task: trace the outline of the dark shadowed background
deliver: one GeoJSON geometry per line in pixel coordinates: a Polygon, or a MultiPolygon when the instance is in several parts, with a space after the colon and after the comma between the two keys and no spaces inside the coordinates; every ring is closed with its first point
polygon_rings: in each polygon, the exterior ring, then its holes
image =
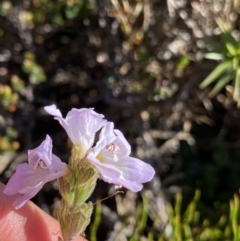
{"type": "MultiPolygon", "coordinates": [[[[239,1],[227,0],[223,1],[205,0],[201,1],[114,0],[95,1],[91,0],[7,0],[0,2],[0,173],[1,180],[5,184],[14,171],[17,164],[27,161],[27,150],[37,147],[49,133],[53,140],[53,153],[57,155],[64,161],[68,161],[71,145],[62,127],[42,109],[45,105],[56,104],[65,116],[71,108],[87,108],[94,107],[96,111],[105,115],[106,119],[115,123],[115,128],[120,129],[132,146],[132,155],[149,163],[156,169],[156,176],[152,182],[146,184],[144,189],[139,195],[124,190],[125,194],[110,198],[97,206],[90,226],[85,233],[90,240],[164,240],[168,241],[193,240],[240,240],[239,210],[240,164],[240,111],[238,107],[240,102],[240,47],[239,43],[240,9],[239,1]],[[227,60],[231,66],[227,69],[215,67],[227,60]],[[210,72],[215,69],[215,78],[206,79],[210,72]],[[234,201],[229,202],[235,193],[234,201]],[[200,201],[196,201],[201,193],[200,201]]],[[[45,185],[33,200],[39,206],[52,215],[60,200],[56,181],[45,185]]],[[[90,200],[94,201],[104,198],[114,192],[114,188],[100,180],[90,200]]]]}

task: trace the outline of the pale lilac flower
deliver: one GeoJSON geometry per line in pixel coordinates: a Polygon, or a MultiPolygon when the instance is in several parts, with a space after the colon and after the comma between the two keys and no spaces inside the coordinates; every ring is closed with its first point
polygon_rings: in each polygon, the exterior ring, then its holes
{"type": "Polygon", "coordinates": [[[27,201],[36,195],[43,186],[46,183],[62,176],[66,174],[67,165],[61,161],[58,157],[52,154],[52,142],[51,138],[47,135],[45,140],[41,144],[40,146],[32,150],[28,150],[28,163],[19,164],[16,169],[16,172],[12,176],[6,186],[3,192],[8,195],[23,194],[14,201],[13,206],[17,209],[21,208],[27,201]]]}
{"type": "Polygon", "coordinates": [[[109,122],[102,129],[100,134],[99,139],[96,145],[88,155],[87,157],[90,162],[97,167],[101,175],[100,178],[109,183],[122,186],[134,192],[138,192],[143,188],[142,183],[150,181],[153,177],[155,173],[154,169],[148,164],[136,158],[130,157],[131,148],[129,144],[124,137],[122,133],[118,130],[113,130],[113,123],[109,122]]]}
{"type": "Polygon", "coordinates": [[[55,116],[54,120],[55,119],[58,120],[67,133],[73,144],[80,144],[83,149],[87,151],[90,147],[91,148],[94,142],[96,132],[102,128],[106,123],[107,121],[103,119],[104,116],[93,111],[93,109],[81,108],[83,109],[77,109],[73,108],[72,110],[68,112],[66,118],[62,118],[62,116],[61,112],[57,109],[55,105],[50,105],[52,106],[48,106],[44,107],[45,111],[46,111],[51,115],[55,116]]]}

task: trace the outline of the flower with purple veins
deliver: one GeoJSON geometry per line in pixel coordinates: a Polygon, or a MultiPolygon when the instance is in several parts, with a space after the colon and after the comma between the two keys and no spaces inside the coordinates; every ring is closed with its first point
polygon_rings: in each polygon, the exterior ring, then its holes
{"type": "Polygon", "coordinates": [[[53,180],[65,175],[67,169],[67,165],[60,160],[56,155],[52,154],[52,142],[51,138],[47,135],[45,140],[37,148],[28,151],[28,163],[18,164],[16,171],[12,176],[6,186],[3,192],[8,195],[13,195],[18,193],[23,195],[14,200],[13,206],[17,209],[21,208],[26,202],[37,194],[43,186],[46,183],[53,180]]]}
{"type": "Polygon", "coordinates": [[[109,122],[102,128],[97,144],[92,149],[89,153],[87,157],[90,162],[97,167],[103,180],[109,183],[122,186],[134,192],[137,192],[141,190],[143,186],[142,183],[150,181],[153,177],[155,173],[154,169],[148,164],[136,158],[130,157],[131,148],[129,144],[124,137],[122,133],[118,130],[113,130],[113,123],[109,122]]]}
{"type": "Polygon", "coordinates": [[[94,142],[96,132],[102,128],[106,123],[107,121],[105,120],[103,115],[97,113],[92,109],[83,108],[81,109],[77,109],[73,108],[72,110],[68,112],[66,118],[63,118],[61,112],[57,109],[56,105],[44,106],[45,111],[54,116],[54,119],[58,120],[67,133],[69,137],[74,145],[80,144],[82,148],[86,151],[91,148],[94,142]]]}

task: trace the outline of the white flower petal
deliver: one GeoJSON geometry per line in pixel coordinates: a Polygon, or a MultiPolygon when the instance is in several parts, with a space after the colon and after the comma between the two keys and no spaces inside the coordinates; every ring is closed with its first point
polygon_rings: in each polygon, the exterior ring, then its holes
{"type": "Polygon", "coordinates": [[[106,131],[107,130],[111,131],[112,127],[108,129],[106,124],[101,133],[102,135],[99,141],[93,149],[93,151],[88,154],[88,158],[91,163],[97,167],[101,175],[101,178],[105,181],[117,185],[121,185],[134,192],[140,191],[143,188],[142,183],[150,181],[153,177],[155,173],[154,169],[148,164],[136,158],[129,157],[130,152],[131,148],[130,146],[120,131],[114,129],[114,134],[116,135],[116,139],[113,139],[112,143],[108,141],[104,142],[104,134],[107,141],[109,136],[112,134],[106,131]],[[94,148],[98,150],[97,152],[94,152],[94,148]]]}
{"type": "Polygon", "coordinates": [[[57,105],[52,104],[54,105],[46,106],[44,107],[45,111],[51,115],[53,115],[53,116],[62,118],[62,115],[60,111],[56,106],[57,105]]]}
{"type": "Polygon", "coordinates": [[[99,136],[99,139],[96,145],[92,150],[96,157],[100,152],[100,151],[104,149],[107,145],[111,143],[116,139],[116,135],[114,134],[113,129],[114,126],[112,122],[107,122],[105,126],[102,129],[99,136]]]}
{"type": "Polygon", "coordinates": [[[59,111],[57,111],[55,106],[53,106],[48,107],[44,107],[47,112],[55,117],[54,119],[58,120],[59,122],[63,127],[67,133],[73,144],[80,144],[85,151],[92,147],[95,137],[96,132],[102,128],[106,123],[106,120],[103,119],[104,116],[97,113],[91,109],[81,108],[83,109],[76,109],[74,108],[70,111],[68,113],[65,119],[59,114],[59,111]]]}
{"type": "Polygon", "coordinates": [[[12,176],[5,187],[3,193],[8,194],[6,195],[22,194],[22,196],[16,199],[13,205],[17,208],[21,207],[41,189],[44,184],[48,182],[58,178],[65,175],[67,169],[67,165],[61,161],[58,157],[49,152],[49,149],[52,144],[51,138],[47,136],[45,140],[40,146],[30,152],[29,159],[29,164],[25,163],[17,165],[16,172],[12,176]]]}

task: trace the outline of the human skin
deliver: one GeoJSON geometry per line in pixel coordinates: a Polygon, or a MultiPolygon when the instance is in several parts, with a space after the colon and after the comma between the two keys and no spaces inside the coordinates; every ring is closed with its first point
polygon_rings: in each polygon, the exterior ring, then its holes
{"type": "MultiPolygon", "coordinates": [[[[58,238],[61,234],[60,230],[60,226],[58,222],[30,201],[29,201],[21,208],[17,211],[12,205],[13,201],[15,200],[18,195],[14,195],[10,196],[3,194],[4,185],[0,183],[0,240],[17,241],[58,241],[58,238]]],[[[78,237],[72,241],[86,241],[83,237],[78,237]]]]}

